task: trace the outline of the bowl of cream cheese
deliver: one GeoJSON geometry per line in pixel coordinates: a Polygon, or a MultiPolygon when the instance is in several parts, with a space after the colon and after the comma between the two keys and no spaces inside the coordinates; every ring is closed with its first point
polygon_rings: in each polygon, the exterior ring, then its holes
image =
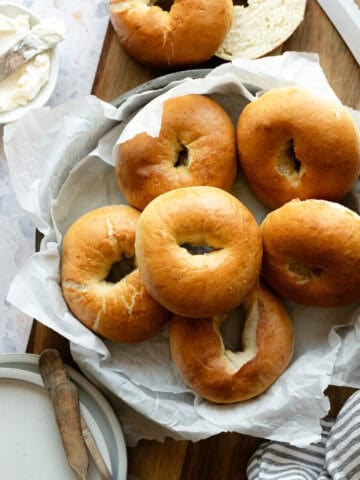
{"type": "MultiPolygon", "coordinates": [[[[0,124],[8,123],[16,120],[26,113],[29,109],[43,106],[47,103],[55,87],[59,69],[59,56],[57,46],[39,53],[25,63],[21,65],[12,73],[0,82],[0,124]]],[[[0,56],[35,28],[44,41],[49,40],[49,45],[53,44],[54,36],[58,35],[58,40],[63,39],[65,32],[62,22],[56,23],[56,18],[42,21],[30,11],[24,7],[8,3],[0,3],[0,56]]]]}

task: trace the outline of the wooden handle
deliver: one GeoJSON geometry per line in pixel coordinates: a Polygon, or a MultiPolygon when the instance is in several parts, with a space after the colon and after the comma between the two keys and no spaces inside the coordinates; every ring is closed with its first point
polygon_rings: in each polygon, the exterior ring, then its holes
{"type": "Polygon", "coordinates": [[[45,385],[51,395],[52,395],[54,387],[59,384],[65,382],[70,381],[66,368],[58,351],[54,349],[47,349],[39,356],[39,367],[42,378],[45,385]]]}
{"type": "Polygon", "coordinates": [[[88,458],[86,449],[82,434],[78,394],[77,388],[72,383],[67,381],[56,385],[53,389],[53,403],[57,422],[65,452],[69,463],[71,467],[79,476],[83,480],[87,478],[88,462],[88,458]]]}
{"type": "MultiPolygon", "coordinates": [[[[58,351],[54,349],[47,349],[40,355],[39,362],[39,367],[43,381],[51,396],[53,399],[53,393],[57,385],[68,382],[70,382],[69,376],[66,368],[58,351]]],[[[111,474],[97,446],[94,438],[84,418],[81,415],[81,427],[82,435],[86,445],[100,476],[101,480],[112,480],[111,474]]]]}

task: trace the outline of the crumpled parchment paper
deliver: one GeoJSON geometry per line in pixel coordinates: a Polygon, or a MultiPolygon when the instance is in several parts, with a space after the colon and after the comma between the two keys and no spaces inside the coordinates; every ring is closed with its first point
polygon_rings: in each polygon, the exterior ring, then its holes
{"type": "MultiPolygon", "coordinates": [[[[359,304],[333,309],[311,308],[285,302],[294,322],[296,341],[294,357],[289,368],[270,389],[257,398],[234,405],[214,405],[193,394],[181,380],[171,360],[167,329],[151,340],[137,345],[123,345],[101,340],[72,316],[63,298],[59,281],[59,269],[62,236],[74,220],[87,211],[108,204],[125,202],[115,182],[112,152],[114,145],[144,130],[155,136],[160,126],[162,102],[170,96],[197,93],[209,94],[227,110],[235,122],[244,105],[266,89],[290,85],[302,86],[336,99],[319,65],[317,56],[311,54],[287,53],[281,56],[251,61],[241,60],[218,67],[203,79],[186,79],[162,90],[145,92],[129,99],[117,109],[91,96],[81,98],[52,110],[45,108],[31,112],[17,123],[7,126],[5,132],[5,149],[14,188],[21,206],[27,211],[44,236],[40,252],[33,255],[13,281],[7,299],[22,311],[32,316],[70,340],[73,355],[82,370],[111,397],[120,418],[128,444],[132,445],[142,438],[162,440],[167,436],[195,441],[225,431],[234,431],[302,446],[320,440],[320,419],[328,413],[329,403],[323,392],[330,383],[360,387],[360,377],[357,360],[360,356],[360,344],[358,340],[360,325],[359,304]]],[[[232,193],[246,204],[260,223],[268,211],[254,196],[240,173],[232,193]]],[[[359,192],[354,189],[353,200],[359,201],[359,192]]],[[[356,121],[360,124],[358,112],[351,112],[356,121]]]]}

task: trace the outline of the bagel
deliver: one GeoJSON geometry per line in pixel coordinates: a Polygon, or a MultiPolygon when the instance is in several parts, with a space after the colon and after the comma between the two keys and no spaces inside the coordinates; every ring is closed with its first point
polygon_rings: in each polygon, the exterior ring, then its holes
{"type": "Polygon", "coordinates": [[[128,202],[132,205],[141,210],[155,197],[170,190],[182,187],[202,185],[208,185],[230,190],[235,179],[237,167],[235,137],[235,130],[230,118],[220,105],[209,98],[201,95],[187,95],[169,99],[164,102],[160,133],[158,137],[154,138],[145,133],[141,133],[120,145],[116,152],[116,177],[118,185],[128,202]]]}
{"type": "Polygon", "coordinates": [[[130,343],[144,341],[162,330],[169,317],[169,313],[150,297],[145,288],[137,268],[130,263],[136,264],[134,248],[136,226],[140,213],[131,207],[123,205],[114,205],[101,208],[88,212],[73,223],[64,236],[62,252],[61,283],[63,294],[67,304],[74,315],[86,326],[101,336],[113,341],[130,343]],[[111,278],[116,266],[122,268],[121,260],[127,264],[121,278],[111,278]]]}
{"type": "Polygon", "coordinates": [[[199,186],[179,189],[168,192],[153,200],[142,213],[137,226],[135,248],[139,269],[148,292],[165,308],[180,315],[199,318],[221,314],[230,310],[240,303],[255,283],[260,271],[262,251],[259,229],[253,216],[243,204],[233,196],[219,188],[199,186]]]}
{"type": "Polygon", "coordinates": [[[272,51],[286,41],[303,20],[306,6],[306,0],[247,0],[247,6],[241,5],[234,5],[232,26],[224,41],[216,53],[216,56],[226,60],[233,60],[237,58],[255,59],[264,55],[272,51]]]}
{"type": "Polygon", "coordinates": [[[168,12],[155,5],[156,1],[146,0],[110,0],[110,16],[111,22],[123,48],[140,63],[162,68],[185,66],[202,62],[208,60],[220,46],[231,27],[233,6],[232,0],[174,0],[168,12]]]}
{"type": "Polygon", "coordinates": [[[336,307],[346,305],[360,300],[360,216],[340,204],[322,200],[294,200],[267,215],[261,226],[264,250],[262,275],[278,294],[301,304],[322,307],[336,307]]]}
{"type": "Polygon", "coordinates": [[[292,324],[286,310],[280,301],[265,287],[259,285],[251,291],[243,301],[243,306],[246,317],[242,337],[243,351],[235,352],[226,349],[219,330],[221,324],[226,317],[220,317],[197,319],[172,316],[170,323],[170,345],[172,357],[177,368],[185,383],[195,392],[206,399],[216,403],[233,403],[247,400],[260,394],[270,387],[289,365],[293,353],[294,339],[292,324]]]}
{"type": "Polygon", "coordinates": [[[291,87],[273,89],[245,107],[239,118],[237,128],[237,142],[240,162],[245,175],[253,191],[262,202],[271,208],[276,208],[293,199],[297,198],[302,200],[314,198],[336,201],[342,198],[350,190],[360,173],[360,144],[358,132],[353,120],[342,105],[320,97],[302,88],[291,87]]]}

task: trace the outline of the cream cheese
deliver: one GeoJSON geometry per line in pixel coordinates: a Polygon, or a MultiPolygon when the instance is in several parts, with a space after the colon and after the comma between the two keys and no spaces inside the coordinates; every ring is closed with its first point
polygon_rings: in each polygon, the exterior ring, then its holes
{"type": "MultiPolygon", "coordinates": [[[[5,112],[13,110],[19,106],[23,106],[36,97],[40,90],[49,79],[50,71],[50,54],[46,52],[37,55],[4,80],[0,82],[0,112],[5,112]]],[[[31,29],[29,16],[25,15],[20,15],[13,18],[0,14],[0,54],[7,50],[31,29]]]]}
{"type": "Polygon", "coordinates": [[[30,29],[29,20],[29,15],[18,15],[17,17],[13,18],[8,17],[0,13],[0,54],[2,54],[18,40],[24,36],[30,29]]]}

